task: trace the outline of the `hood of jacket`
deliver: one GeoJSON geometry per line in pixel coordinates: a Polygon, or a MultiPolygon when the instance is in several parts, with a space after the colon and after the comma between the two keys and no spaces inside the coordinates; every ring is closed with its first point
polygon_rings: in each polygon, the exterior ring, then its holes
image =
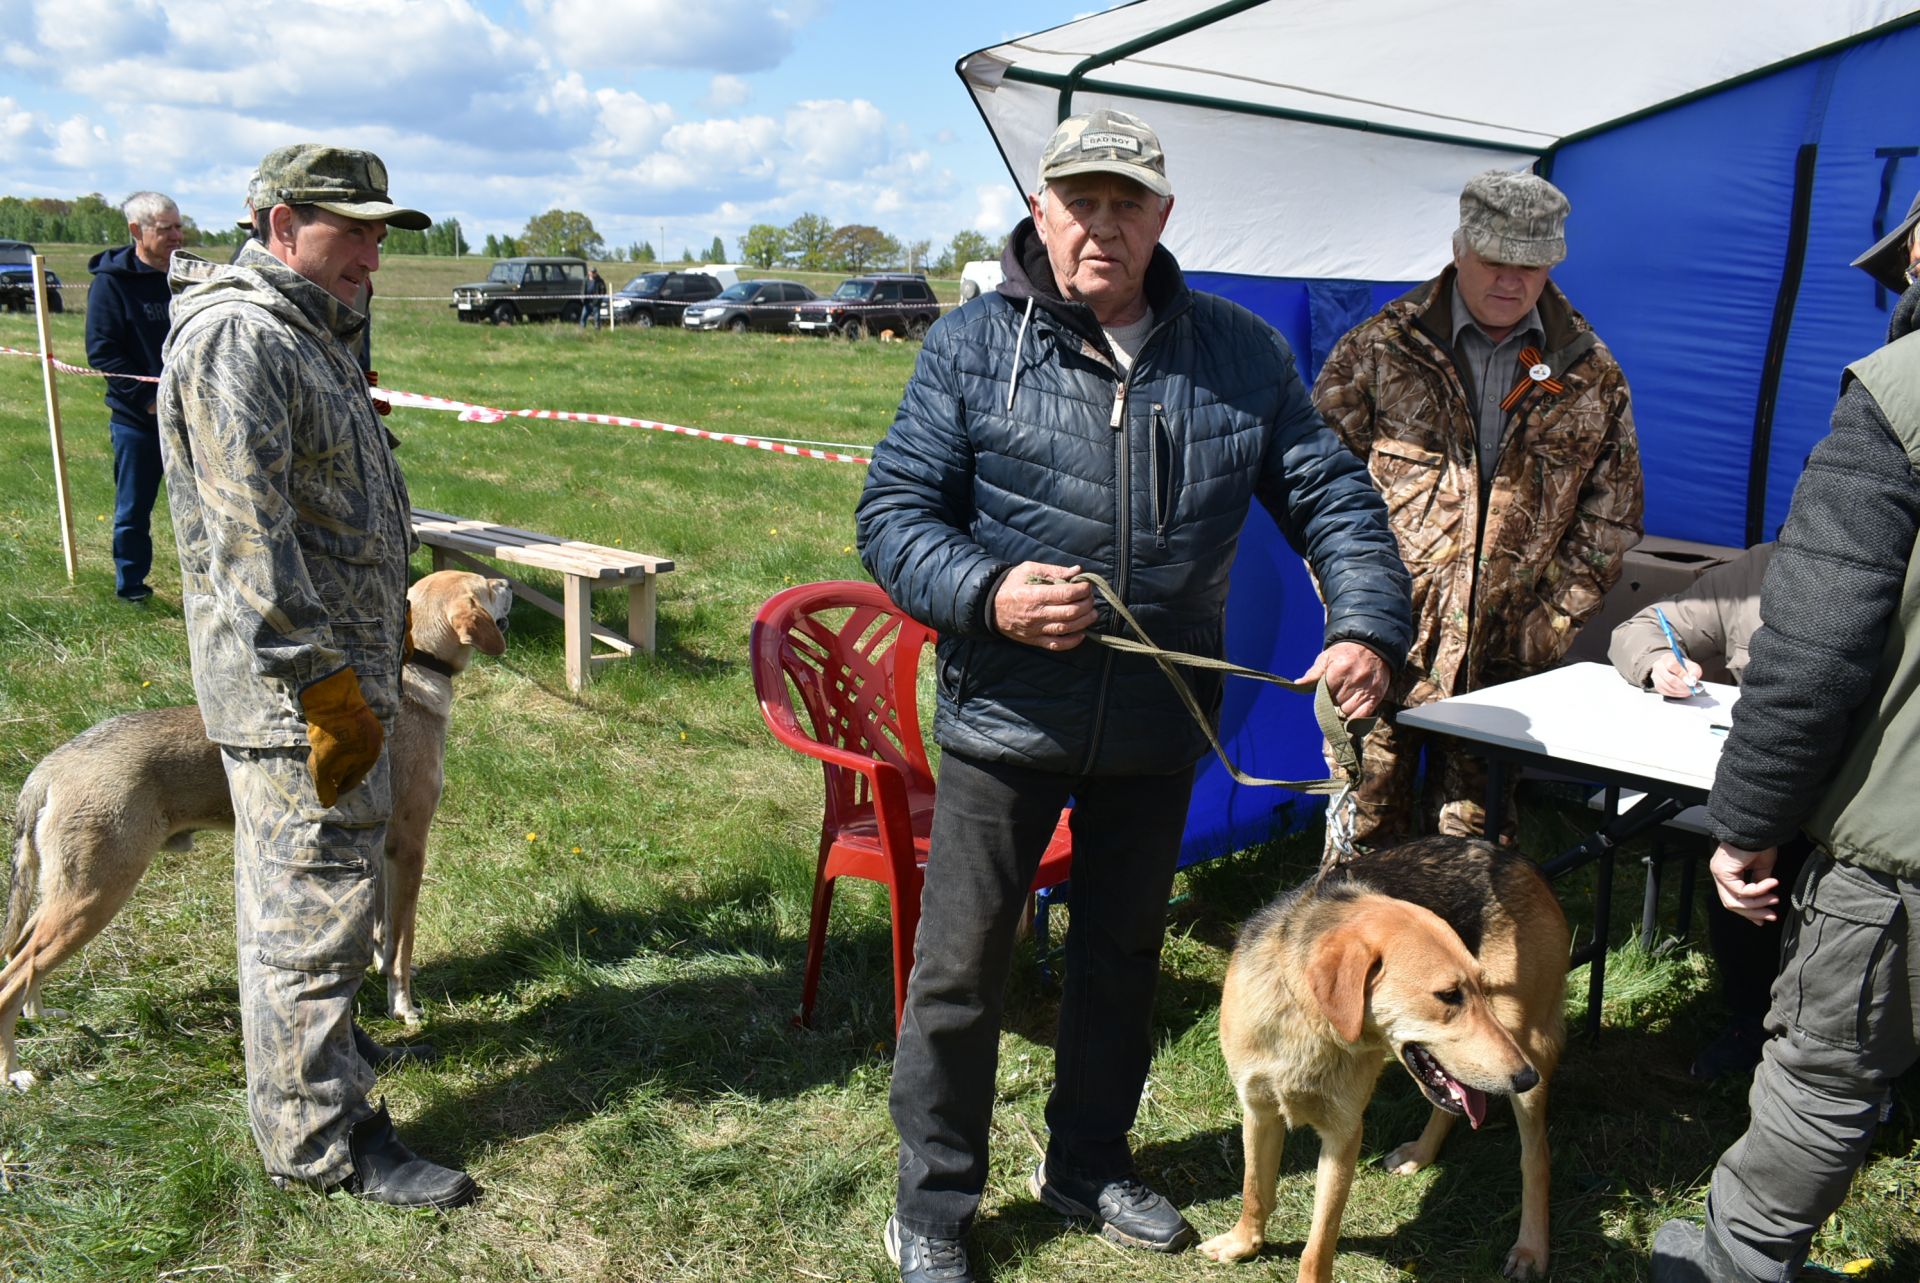
{"type": "Polygon", "coordinates": [[[183,252],[174,254],[167,280],[174,294],[169,350],[191,319],[204,312],[227,303],[245,303],[261,308],[292,327],[317,337],[351,344],[365,327],[367,317],[268,253],[258,242],[248,241],[232,265],[221,265],[183,252]]]}
{"type": "MultiPolygon", "coordinates": [[[[1111,359],[1103,329],[1090,306],[1064,297],[1058,285],[1047,251],[1030,216],[1019,223],[1008,238],[1001,261],[1004,278],[996,291],[1023,309],[1031,301],[1034,306],[1045,311],[1111,359]]],[[[1143,281],[1143,290],[1157,324],[1189,306],[1191,295],[1177,261],[1163,245],[1156,244],[1143,281]]]]}
{"type": "Polygon", "coordinates": [[[101,251],[89,259],[88,270],[93,275],[133,276],[140,275],[161,275],[156,270],[149,267],[136,257],[136,247],[130,243],[101,251]]]}

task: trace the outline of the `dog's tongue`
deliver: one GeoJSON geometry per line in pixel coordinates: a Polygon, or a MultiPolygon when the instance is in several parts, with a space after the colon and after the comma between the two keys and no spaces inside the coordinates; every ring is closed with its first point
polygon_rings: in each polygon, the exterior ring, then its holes
{"type": "Polygon", "coordinates": [[[1477,1089],[1465,1085],[1449,1077],[1447,1083],[1449,1094],[1463,1109],[1472,1127],[1478,1129],[1484,1121],[1486,1113],[1486,1098],[1484,1093],[1477,1089]]]}

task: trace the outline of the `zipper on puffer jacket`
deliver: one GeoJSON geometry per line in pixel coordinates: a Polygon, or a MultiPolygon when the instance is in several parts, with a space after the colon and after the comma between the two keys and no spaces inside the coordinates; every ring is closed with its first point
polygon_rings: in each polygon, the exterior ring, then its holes
{"type": "Polygon", "coordinates": [[[1173,443],[1163,405],[1155,402],[1151,408],[1150,474],[1154,505],[1155,547],[1159,550],[1166,550],[1174,503],[1173,486],[1173,443]]]}
{"type": "MultiPolygon", "coordinates": [[[[1121,600],[1126,600],[1130,573],[1131,505],[1130,480],[1130,434],[1127,430],[1126,404],[1131,372],[1122,372],[1116,366],[1114,397],[1109,426],[1114,430],[1116,515],[1116,558],[1114,570],[1114,587],[1121,600]]],[[[1097,757],[1103,731],[1115,654],[1109,649],[1103,654],[1099,681],[1095,692],[1095,714],[1081,771],[1089,771],[1097,757]]]]}

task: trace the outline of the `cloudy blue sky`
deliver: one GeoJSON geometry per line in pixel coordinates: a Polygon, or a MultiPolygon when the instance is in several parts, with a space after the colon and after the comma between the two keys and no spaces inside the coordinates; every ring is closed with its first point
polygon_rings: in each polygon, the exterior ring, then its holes
{"type": "Polygon", "coordinates": [[[275,0],[0,0],[0,194],[70,196],[96,190],[113,201],[147,186],[169,193],[201,226],[220,226],[237,213],[247,173],[270,147],[308,138],[374,149],[390,166],[394,199],[461,220],[471,242],[520,229],[531,215],[552,207],[584,210],[611,245],[648,241],[669,254],[724,236],[730,254],[745,227],[818,211],[836,223],[869,222],[904,240],[929,239],[936,251],[963,227],[998,233],[1015,221],[1019,198],[952,66],[961,54],[1110,6],[1095,0],[275,0]]]}

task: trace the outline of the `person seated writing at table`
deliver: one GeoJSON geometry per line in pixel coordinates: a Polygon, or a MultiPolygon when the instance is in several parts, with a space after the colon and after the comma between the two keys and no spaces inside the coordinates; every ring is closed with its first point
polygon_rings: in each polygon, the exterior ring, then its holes
{"type": "MultiPolygon", "coordinates": [[[[1615,627],[1610,637],[1609,660],[1628,683],[1676,699],[1687,698],[1701,680],[1740,682],[1747,663],[1749,640],[1760,625],[1760,590],[1775,547],[1771,542],[1756,545],[1731,561],[1707,570],[1676,598],[1651,604],[1615,627]],[[1662,626],[1662,616],[1673,632],[1672,640],[1662,626]]],[[[1783,923],[1749,921],[1707,896],[1708,935],[1729,1023],[1698,1055],[1691,1066],[1692,1076],[1705,1080],[1732,1074],[1749,1075],[1760,1058],[1771,985],[1778,970],[1783,923]]],[[[1803,836],[1782,846],[1776,871],[1784,886],[1792,884],[1810,849],[1803,836]]]]}

